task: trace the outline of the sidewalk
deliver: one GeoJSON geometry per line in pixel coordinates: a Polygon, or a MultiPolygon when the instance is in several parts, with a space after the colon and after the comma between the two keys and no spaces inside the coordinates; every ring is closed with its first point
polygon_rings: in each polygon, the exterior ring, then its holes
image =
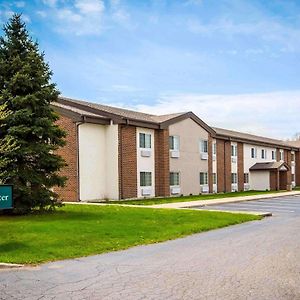
{"type": "Polygon", "coordinates": [[[162,204],[150,205],[147,207],[156,208],[191,208],[195,206],[207,206],[220,204],[229,203],[248,201],[255,200],[281,197],[290,196],[300,195],[300,191],[290,191],[292,192],[287,192],[268,194],[264,194],[249,196],[235,197],[227,198],[223,198],[208,200],[189,201],[185,202],[179,202],[162,204]]]}

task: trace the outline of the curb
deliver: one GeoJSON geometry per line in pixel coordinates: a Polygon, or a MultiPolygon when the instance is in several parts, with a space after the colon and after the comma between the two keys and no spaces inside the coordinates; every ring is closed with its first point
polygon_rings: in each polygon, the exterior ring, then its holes
{"type": "Polygon", "coordinates": [[[5,269],[20,268],[25,266],[21,264],[20,264],[4,263],[0,263],[0,271],[1,269],[5,269]]]}

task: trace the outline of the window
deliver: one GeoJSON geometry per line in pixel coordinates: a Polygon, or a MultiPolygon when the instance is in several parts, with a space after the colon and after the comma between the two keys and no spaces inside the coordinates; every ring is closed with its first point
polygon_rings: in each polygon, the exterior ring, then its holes
{"type": "Polygon", "coordinates": [[[236,184],[237,182],[237,173],[231,173],[231,182],[232,184],[236,184]]]}
{"type": "Polygon", "coordinates": [[[283,150],[280,150],[280,160],[282,160],[283,162],[284,158],[284,154],[283,150]]]}
{"type": "Polygon", "coordinates": [[[273,149],[272,152],[272,160],[276,160],[276,153],[273,149]]]}
{"type": "Polygon", "coordinates": [[[231,156],[233,157],[237,157],[237,146],[235,145],[231,145],[231,156]]]}
{"type": "Polygon", "coordinates": [[[292,182],[295,182],[295,174],[292,174],[292,182]]]}
{"type": "Polygon", "coordinates": [[[266,159],[267,157],[267,153],[265,149],[262,149],[261,152],[261,157],[262,159],[266,159]]]}
{"type": "Polygon", "coordinates": [[[150,172],[140,172],[140,186],[143,187],[148,186],[152,186],[152,173],[150,172]]]}
{"type": "Polygon", "coordinates": [[[169,139],[169,146],[170,150],[179,150],[179,136],[170,136],[169,139]]]}
{"type": "Polygon", "coordinates": [[[257,154],[256,148],[251,148],[251,158],[256,158],[256,152],[257,154]]]}
{"type": "Polygon", "coordinates": [[[206,140],[201,140],[200,143],[200,152],[203,153],[208,153],[208,141],[206,140]]]}
{"type": "Polygon", "coordinates": [[[180,185],[179,172],[170,172],[170,186],[176,186],[180,185]]]}
{"type": "Polygon", "coordinates": [[[213,182],[214,185],[217,184],[217,174],[215,173],[212,174],[213,182]]]}
{"type": "Polygon", "coordinates": [[[291,155],[291,161],[294,162],[295,160],[295,153],[292,152],[291,155]]]}
{"type": "Polygon", "coordinates": [[[200,172],[200,185],[207,185],[208,183],[208,173],[206,172],[200,172]]]}
{"type": "Polygon", "coordinates": [[[244,184],[249,184],[249,173],[244,173],[244,184]]]}
{"type": "Polygon", "coordinates": [[[151,148],[151,134],[139,133],[139,142],[140,148],[151,148]]]}
{"type": "Polygon", "coordinates": [[[214,141],[213,146],[213,155],[216,155],[217,153],[217,145],[214,141]]]}

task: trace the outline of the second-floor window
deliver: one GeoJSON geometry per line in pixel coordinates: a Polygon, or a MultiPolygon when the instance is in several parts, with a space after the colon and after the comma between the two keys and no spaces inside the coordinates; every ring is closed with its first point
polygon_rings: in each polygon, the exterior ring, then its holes
{"type": "Polygon", "coordinates": [[[231,145],[231,156],[233,157],[237,157],[237,146],[235,145],[231,145]]]}
{"type": "Polygon", "coordinates": [[[251,158],[256,158],[256,155],[257,151],[256,153],[256,148],[251,148],[251,158]]]}
{"type": "Polygon", "coordinates": [[[217,153],[217,145],[215,141],[212,146],[213,148],[213,155],[216,155],[217,153]]]}
{"type": "Polygon", "coordinates": [[[284,158],[284,151],[282,150],[280,150],[280,160],[282,160],[283,162],[284,158]]]}
{"type": "Polygon", "coordinates": [[[295,153],[291,153],[291,161],[294,162],[295,160],[295,153]]]}
{"type": "Polygon", "coordinates": [[[151,148],[151,134],[141,133],[139,133],[139,144],[140,148],[144,148],[149,149],[151,148]]]}
{"type": "Polygon", "coordinates": [[[262,159],[266,159],[267,157],[267,155],[265,154],[267,154],[265,149],[262,149],[261,152],[261,157],[262,159]]]}
{"type": "Polygon", "coordinates": [[[203,153],[208,153],[208,141],[206,140],[201,140],[200,143],[200,152],[203,153]]]}
{"type": "Polygon", "coordinates": [[[272,160],[276,160],[276,153],[273,149],[272,152],[272,160]]]}
{"type": "Polygon", "coordinates": [[[169,149],[172,150],[179,150],[179,136],[170,136],[169,139],[169,149]]]}

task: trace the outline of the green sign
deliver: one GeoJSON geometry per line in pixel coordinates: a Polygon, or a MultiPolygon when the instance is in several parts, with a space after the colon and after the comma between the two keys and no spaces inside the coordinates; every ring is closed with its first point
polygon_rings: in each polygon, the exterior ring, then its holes
{"type": "Polygon", "coordinates": [[[12,209],[13,207],[13,186],[11,185],[0,185],[0,210],[3,209],[12,209]]]}

